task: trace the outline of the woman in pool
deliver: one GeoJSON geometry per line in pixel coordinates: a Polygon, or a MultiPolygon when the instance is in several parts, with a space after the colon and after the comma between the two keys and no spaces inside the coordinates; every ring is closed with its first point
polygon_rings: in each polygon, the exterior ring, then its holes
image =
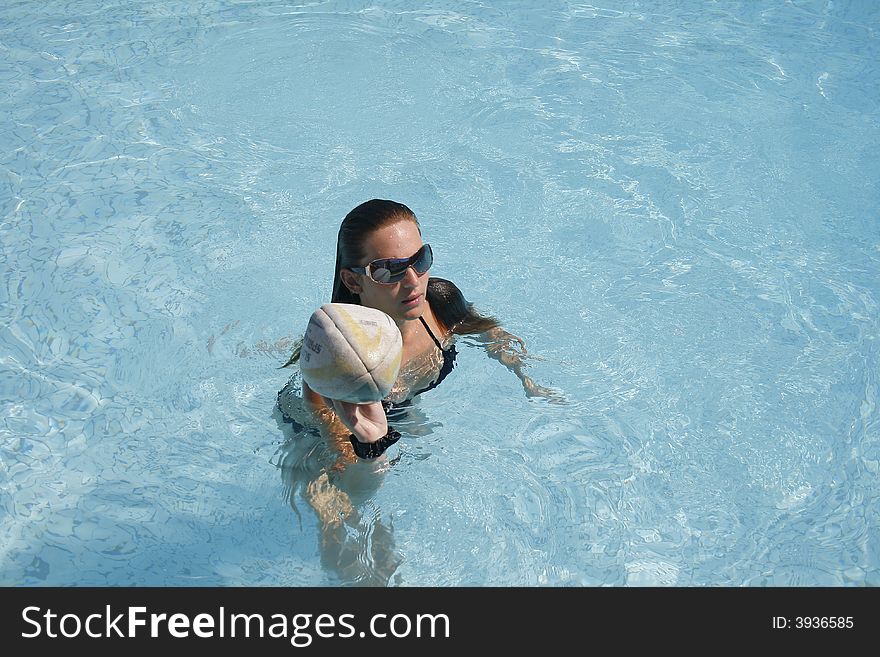
{"type": "MultiPolygon", "coordinates": [[[[374,199],[357,206],[344,218],[338,234],[332,302],[360,304],[382,310],[397,323],[404,343],[398,378],[385,400],[368,404],[354,404],[323,398],[302,382],[301,397],[293,380],[277,396],[282,422],[292,424],[298,435],[286,444],[279,459],[292,505],[296,491],[301,488],[320,519],[322,561],[347,582],[363,584],[387,584],[399,564],[390,530],[378,520],[365,527],[349,494],[363,493],[378,484],[372,470],[348,467],[358,461],[382,466],[379,457],[400,435],[389,426],[389,418],[410,422],[414,410],[408,401],[415,395],[437,386],[452,369],[455,357],[454,335],[473,334],[483,341],[489,354],[517,373],[528,396],[555,396],[553,392],[534,383],[523,371],[524,346],[522,340],[504,331],[495,319],[477,313],[451,281],[427,275],[434,259],[431,247],[423,242],[417,218],[407,206],[393,201],[374,199]],[[317,424],[321,438],[307,426],[317,424]],[[367,475],[366,481],[357,481],[358,473],[367,475]],[[311,433],[312,441],[302,439],[311,433]]],[[[298,346],[284,367],[297,363],[301,352],[298,346]]],[[[412,430],[431,430],[416,423],[412,430]]]]}
{"type": "MultiPolygon", "coordinates": [[[[399,376],[390,394],[382,403],[354,404],[324,398],[302,384],[303,398],[314,413],[325,422],[344,453],[351,449],[360,457],[371,458],[379,455],[400,436],[389,428],[386,415],[393,406],[438,385],[452,369],[455,357],[454,335],[479,334],[484,340],[489,354],[510,367],[520,378],[529,396],[552,396],[552,392],[535,384],[523,371],[524,342],[503,330],[495,319],[479,314],[464,298],[460,290],[448,280],[427,276],[434,259],[431,246],[423,243],[417,218],[407,206],[393,201],[374,199],[355,207],[345,218],[339,230],[332,302],[358,304],[382,310],[396,322],[403,340],[403,351],[399,376]]],[[[285,367],[298,361],[298,348],[285,367]]]]}

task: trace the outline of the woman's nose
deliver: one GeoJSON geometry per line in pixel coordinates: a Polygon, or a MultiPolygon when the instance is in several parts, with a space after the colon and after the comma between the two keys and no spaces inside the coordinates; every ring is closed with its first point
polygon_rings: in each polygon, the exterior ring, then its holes
{"type": "Polygon", "coordinates": [[[408,287],[417,287],[419,280],[419,276],[415,270],[411,265],[407,270],[403,280],[404,285],[408,287]]]}

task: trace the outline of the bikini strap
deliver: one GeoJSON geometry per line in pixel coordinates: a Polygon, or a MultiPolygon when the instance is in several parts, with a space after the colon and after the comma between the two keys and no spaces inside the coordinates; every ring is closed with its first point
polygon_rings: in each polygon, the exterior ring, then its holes
{"type": "Polygon", "coordinates": [[[429,335],[438,348],[443,352],[443,348],[440,343],[434,335],[424,318],[424,316],[420,316],[419,318],[421,322],[427,331],[429,335]]]}

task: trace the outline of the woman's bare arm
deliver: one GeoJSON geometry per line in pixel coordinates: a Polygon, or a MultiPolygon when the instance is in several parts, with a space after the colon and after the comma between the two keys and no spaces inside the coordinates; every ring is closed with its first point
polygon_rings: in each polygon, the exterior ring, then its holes
{"type": "Polygon", "coordinates": [[[556,391],[539,385],[524,372],[525,364],[524,360],[529,357],[523,340],[500,327],[494,327],[478,336],[490,357],[499,361],[516,374],[521,381],[527,396],[532,397],[545,397],[559,402],[564,398],[556,391]]]}

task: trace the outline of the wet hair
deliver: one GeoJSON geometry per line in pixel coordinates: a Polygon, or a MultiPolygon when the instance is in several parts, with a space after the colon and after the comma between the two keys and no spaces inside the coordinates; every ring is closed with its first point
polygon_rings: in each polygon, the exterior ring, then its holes
{"type": "MultiPolygon", "coordinates": [[[[421,232],[416,215],[404,204],[389,200],[373,199],[357,206],[346,215],[339,229],[333,287],[331,303],[348,303],[360,305],[360,296],[350,291],[342,281],[341,270],[351,267],[358,266],[365,256],[364,245],[368,236],[380,228],[404,220],[412,221],[421,232]]],[[[431,277],[427,285],[426,298],[439,322],[446,331],[458,334],[482,333],[500,325],[493,317],[479,314],[454,284],[446,279],[431,277]]],[[[286,367],[299,361],[301,341],[296,344],[292,357],[281,367],[286,367]]]]}
{"type": "Polygon", "coordinates": [[[458,287],[448,280],[436,277],[430,277],[427,288],[426,297],[437,319],[445,330],[460,335],[481,333],[499,326],[499,322],[493,317],[481,314],[475,310],[473,304],[467,301],[458,287]]]}

